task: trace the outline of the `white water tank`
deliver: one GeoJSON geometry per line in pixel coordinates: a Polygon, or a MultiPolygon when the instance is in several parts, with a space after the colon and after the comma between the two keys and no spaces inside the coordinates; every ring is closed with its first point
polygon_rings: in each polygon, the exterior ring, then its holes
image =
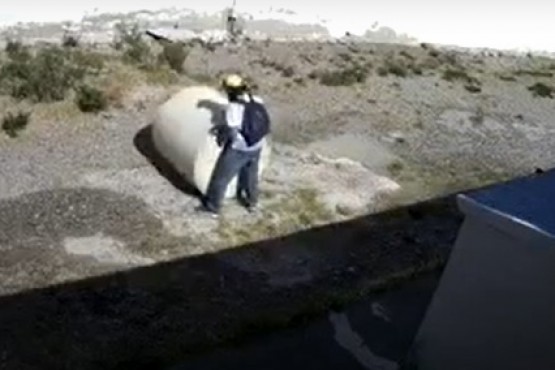
{"type": "MultiPolygon", "coordinates": [[[[221,149],[217,144],[214,136],[209,131],[215,125],[225,124],[224,114],[228,101],[226,97],[216,89],[205,86],[194,86],[182,89],[159,107],[156,116],[152,129],[152,136],[154,145],[161,155],[172,164],[177,171],[184,176],[186,180],[203,194],[205,194],[215,165],[221,149]]],[[[262,150],[259,172],[261,176],[268,162],[270,153],[269,140],[265,139],[266,141],[262,150]]],[[[234,196],[236,187],[236,177],[230,184],[226,193],[226,198],[234,196]]]]}

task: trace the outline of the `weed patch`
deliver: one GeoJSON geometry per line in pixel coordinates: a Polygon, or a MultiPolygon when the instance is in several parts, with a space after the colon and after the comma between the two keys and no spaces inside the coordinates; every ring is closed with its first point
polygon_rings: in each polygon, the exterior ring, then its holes
{"type": "Polygon", "coordinates": [[[403,78],[408,76],[410,71],[416,74],[422,74],[422,70],[418,67],[413,64],[412,63],[408,64],[403,61],[397,60],[386,60],[381,67],[378,68],[378,74],[383,77],[388,75],[392,75],[403,78]]]}
{"type": "Polygon", "coordinates": [[[78,107],[82,112],[91,113],[96,113],[106,109],[108,102],[107,98],[102,91],[88,85],[82,85],[77,89],[76,94],[76,103],[78,107]]]}
{"type": "Polygon", "coordinates": [[[295,74],[295,69],[291,66],[283,65],[276,61],[270,60],[266,58],[259,60],[258,63],[259,64],[264,67],[273,69],[278,72],[284,77],[289,78],[294,76],[295,74]]]}
{"type": "Polygon", "coordinates": [[[335,217],[318,198],[318,192],[313,189],[298,189],[292,194],[288,194],[286,200],[273,202],[263,209],[263,216],[255,222],[247,225],[243,224],[237,225],[228,221],[222,221],[218,230],[219,235],[222,241],[228,245],[229,243],[237,245],[245,244],[257,240],[277,237],[303,229],[311,227],[323,222],[330,221],[335,217]]]}
{"type": "Polygon", "coordinates": [[[69,33],[64,33],[61,44],[65,48],[77,48],[79,45],[79,39],[75,36],[69,33]]]}
{"type": "Polygon", "coordinates": [[[19,136],[20,131],[26,128],[29,122],[30,114],[32,113],[26,112],[21,112],[21,111],[16,114],[10,113],[3,117],[2,124],[2,130],[11,138],[15,138],[19,136]]]}
{"type": "Polygon", "coordinates": [[[85,75],[85,71],[74,64],[70,54],[58,47],[47,47],[39,50],[33,57],[30,53],[19,51],[15,51],[11,54],[12,58],[0,69],[0,81],[3,92],[8,94],[18,99],[24,99],[29,98],[36,102],[46,102],[59,101],[64,99],[69,89],[73,87],[75,83],[81,81],[85,75]]]}
{"type": "Polygon", "coordinates": [[[116,25],[116,33],[113,44],[114,48],[122,52],[124,61],[138,66],[141,68],[152,68],[155,64],[155,59],[149,44],[144,39],[138,24],[129,25],[123,22],[116,25]]]}
{"type": "Polygon", "coordinates": [[[515,75],[519,76],[526,75],[534,77],[543,77],[550,78],[554,76],[555,75],[551,72],[535,70],[525,70],[521,69],[514,72],[515,75]]]}
{"type": "Polygon", "coordinates": [[[461,69],[454,69],[448,68],[450,69],[445,70],[442,76],[443,79],[450,82],[461,81],[465,83],[464,87],[468,91],[472,93],[477,93],[481,92],[481,84],[479,80],[474,77],[470,76],[465,70],[461,69]]]}
{"type": "Polygon", "coordinates": [[[482,89],[481,87],[476,85],[466,84],[464,87],[465,89],[471,93],[479,93],[483,90],[482,89]]]}
{"type": "Polygon", "coordinates": [[[538,97],[546,97],[553,98],[553,94],[555,90],[552,86],[547,85],[543,83],[535,83],[535,84],[528,87],[528,90],[532,92],[533,96],[538,97]]]}
{"type": "MultiPolygon", "coordinates": [[[[370,68],[371,68],[369,64],[363,65],[355,64],[345,68],[334,70],[325,71],[318,74],[318,77],[321,84],[327,86],[349,86],[353,85],[357,83],[361,83],[365,82],[370,72],[370,68]]],[[[309,78],[311,77],[309,74],[309,78]]]]}
{"type": "Polygon", "coordinates": [[[387,167],[388,172],[395,178],[399,176],[404,169],[405,167],[404,163],[398,160],[394,160],[396,161],[391,162],[387,167]]]}
{"type": "Polygon", "coordinates": [[[472,80],[470,76],[468,75],[466,71],[458,69],[448,69],[444,71],[442,78],[447,81],[451,82],[454,81],[459,80],[467,82],[471,82],[472,80]]]}
{"type": "Polygon", "coordinates": [[[507,75],[501,74],[497,76],[500,80],[512,82],[517,81],[517,79],[515,77],[507,75]]]}

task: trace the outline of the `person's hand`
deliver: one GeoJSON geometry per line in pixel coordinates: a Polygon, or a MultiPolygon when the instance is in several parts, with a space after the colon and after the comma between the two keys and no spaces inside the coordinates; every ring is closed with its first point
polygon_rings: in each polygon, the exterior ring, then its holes
{"type": "Polygon", "coordinates": [[[217,136],[220,130],[219,129],[217,126],[212,126],[214,127],[210,128],[209,133],[210,134],[214,136],[217,136]]]}

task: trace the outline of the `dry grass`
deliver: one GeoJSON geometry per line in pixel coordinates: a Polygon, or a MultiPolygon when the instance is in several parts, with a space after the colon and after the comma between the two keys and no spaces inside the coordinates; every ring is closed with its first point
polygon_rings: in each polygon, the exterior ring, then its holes
{"type": "Polygon", "coordinates": [[[133,67],[117,62],[107,66],[105,73],[100,77],[99,86],[101,86],[110,106],[117,108],[122,108],[126,96],[134,87],[142,84],[145,79],[143,73],[133,67]]]}
{"type": "Polygon", "coordinates": [[[221,240],[227,245],[240,245],[264,239],[273,238],[281,236],[327,222],[333,220],[335,216],[327,209],[323,203],[319,201],[317,191],[313,189],[299,189],[282,199],[276,199],[263,208],[261,217],[256,222],[249,224],[242,223],[237,224],[229,220],[222,220],[218,229],[218,233],[221,240]]]}
{"type": "Polygon", "coordinates": [[[149,70],[145,72],[146,82],[147,84],[154,85],[169,86],[178,82],[179,78],[175,71],[165,66],[161,66],[161,67],[153,70],[149,70]]]}
{"type": "Polygon", "coordinates": [[[83,115],[75,103],[73,97],[69,97],[62,101],[51,103],[43,103],[32,106],[34,121],[55,122],[70,122],[83,115]]]}
{"type": "Polygon", "coordinates": [[[550,78],[554,76],[553,72],[538,70],[532,70],[520,69],[514,72],[514,74],[518,76],[523,76],[523,75],[527,76],[538,77],[543,77],[550,78]]]}
{"type": "Polygon", "coordinates": [[[1,129],[11,138],[15,138],[19,135],[20,131],[24,129],[28,125],[30,117],[30,112],[19,111],[18,113],[9,112],[3,117],[2,122],[1,129]]]}
{"type": "Polygon", "coordinates": [[[371,66],[369,63],[362,65],[355,63],[354,64],[338,69],[320,72],[316,72],[316,74],[311,74],[307,77],[312,78],[317,77],[322,85],[329,86],[351,86],[356,84],[365,82],[370,72],[371,66]]]}

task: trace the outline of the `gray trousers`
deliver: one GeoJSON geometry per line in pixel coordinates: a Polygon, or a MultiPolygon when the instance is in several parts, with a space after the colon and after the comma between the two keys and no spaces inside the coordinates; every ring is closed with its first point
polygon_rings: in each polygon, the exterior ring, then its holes
{"type": "Polygon", "coordinates": [[[243,202],[245,206],[256,206],[258,199],[258,173],[260,156],[261,150],[251,151],[242,151],[234,149],[230,146],[226,146],[220,155],[215,166],[206,194],[203,200],[203,206],[214,212],[219,212],[227,188],[234,176],[238,175],[237,188],[236,197],[243,202]]]}

